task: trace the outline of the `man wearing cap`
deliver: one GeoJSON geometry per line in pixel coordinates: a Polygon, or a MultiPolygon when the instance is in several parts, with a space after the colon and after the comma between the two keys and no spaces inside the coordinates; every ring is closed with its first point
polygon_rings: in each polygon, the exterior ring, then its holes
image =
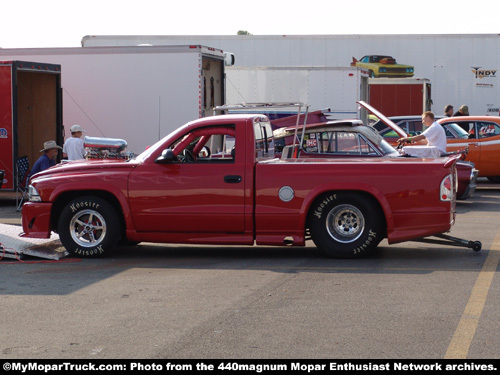
{"type": "Polygon", "coordinates": [[[466,105],[462,105],[457,112],[454,113],[453,116],[469,116],[468,106],[466,105]]]}
{"type": "Polygon", "coordinates": [[[86,154],[84,146],[84,142],[81,137],[84,131],[80,125],[74,124],[70,129],[71,133],[71,137],[67,139],[63,146],[63,156],[67,157],[69,161],[76,160],[84,159],[86,154]]]}
{"type": "Polygon", "coordinates": [[[57,145],[55,141],[51,140],[44,143],[44,148],[39,152],[44,152],[44,154],[38,158],[30,172],[29,178],[35,174],[44,170],[56,164],[56,157],[58,153],[58,150],[63,149],[57,145]]]}

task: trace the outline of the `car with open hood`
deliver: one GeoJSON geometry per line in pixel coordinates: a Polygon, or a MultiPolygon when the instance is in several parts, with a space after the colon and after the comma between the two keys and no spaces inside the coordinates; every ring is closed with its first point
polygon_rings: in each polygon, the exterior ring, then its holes
{"type": "MultiPolygon", "coordinates": [[[[478,177],[487,177],[491,182],[500,183],[500,116],[457,116],[455,117],[437,117],[436,119],[443,127],[445,131],[447,139],[447,151],[452,152],[463,150],[467,150],[467,154],[464,160],[474,163],[475,167],[479,172],[478,177]]],[[[422,125],[421,116],[399,116],[387,118],[393,123],[409,135],[412,136],[420,134],[424,130],[422,125]]],[[[381,119],[372,126],[391,144],[396,145],[398,139],[402,136],[384,121],[381,119]]]]}
{"type": "MultiPolygon", "coordinates": [[[[346,119],[344,120],[324,121],[317,123],[309,123],[305,126],[297,125],[285,126],[274,131],[275,145],[276,150],[282,153],[283,157],[291,157],[295,151],[302,158],[350,158],[354,156],[364,158],[382,157],[389,158],[410,157],[402,154],[391,145],[374,127],[364,125],[360,119],[346,119]],[[294,147],[294,145],[301,145],[301,147],[294,147]]],[[[473,195],[476,188],[476,183],[478,172],[472,163],[459,160],[457,164],[458,184],[457,199],[466,199],[473,195]]],[[[366,108],[375,112],[378,118],[385,117],[367,103],[359,102],[366,108]]],[[[289,118],[280,120],[280,123],[291,124],[296,124],[295,115],[289,118]]],[[[393,125],[397,132],[396,139],[407,134],[395,124],[393,125]]]]}

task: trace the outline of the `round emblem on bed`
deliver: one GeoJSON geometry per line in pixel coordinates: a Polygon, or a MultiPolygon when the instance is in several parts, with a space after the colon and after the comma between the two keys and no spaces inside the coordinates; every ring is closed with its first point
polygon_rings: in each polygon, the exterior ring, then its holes
{"type": "Polygon", "coordinates": [[[294,197],[294,190],[289,186],[283,186],[279,191],[279,197],[282,201],[287,202],[291,201],[294,197]]]}

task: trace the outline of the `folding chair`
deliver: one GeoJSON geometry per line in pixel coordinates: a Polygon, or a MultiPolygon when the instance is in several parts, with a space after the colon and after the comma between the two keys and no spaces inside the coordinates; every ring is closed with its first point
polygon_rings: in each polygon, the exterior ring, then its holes
{"type": "Polygon", "coordinates": [[[16,162],[16,203],[17,211],[20,211],[28,192],[27,186],[27,182],[29,171],[29,161],[27,156],[23,156],[18,158],[16,162]],[[18,197],[20,193],[20,198],[18,197]]]}

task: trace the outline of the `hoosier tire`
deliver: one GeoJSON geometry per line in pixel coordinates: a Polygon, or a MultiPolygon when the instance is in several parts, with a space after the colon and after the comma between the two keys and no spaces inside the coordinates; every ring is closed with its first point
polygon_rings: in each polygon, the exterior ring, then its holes
{"type": "Polygon", "coordinates": [[[114,208],[104,200],[100,198],[92,196],[85,196],[71,201],[64,207],[61,213],[58,224],[58,230],[60,239],[63,245],[70,253],[80,257],[98,257],[103,256],[110,252],[115,246],[120,237],[119,218],[114,208]]]}
{"type": "Polygon", "coordinates": [[[385,236],[385,219],[379,207],[368,197],[359,193],[342,192],[338,193],[328,193],[316,200],[311,207],[308,223],[312,239],[316,246],[328,256],[336,258],[352,258],[361,257],[374,251],[380,242],[385,236]]]}

